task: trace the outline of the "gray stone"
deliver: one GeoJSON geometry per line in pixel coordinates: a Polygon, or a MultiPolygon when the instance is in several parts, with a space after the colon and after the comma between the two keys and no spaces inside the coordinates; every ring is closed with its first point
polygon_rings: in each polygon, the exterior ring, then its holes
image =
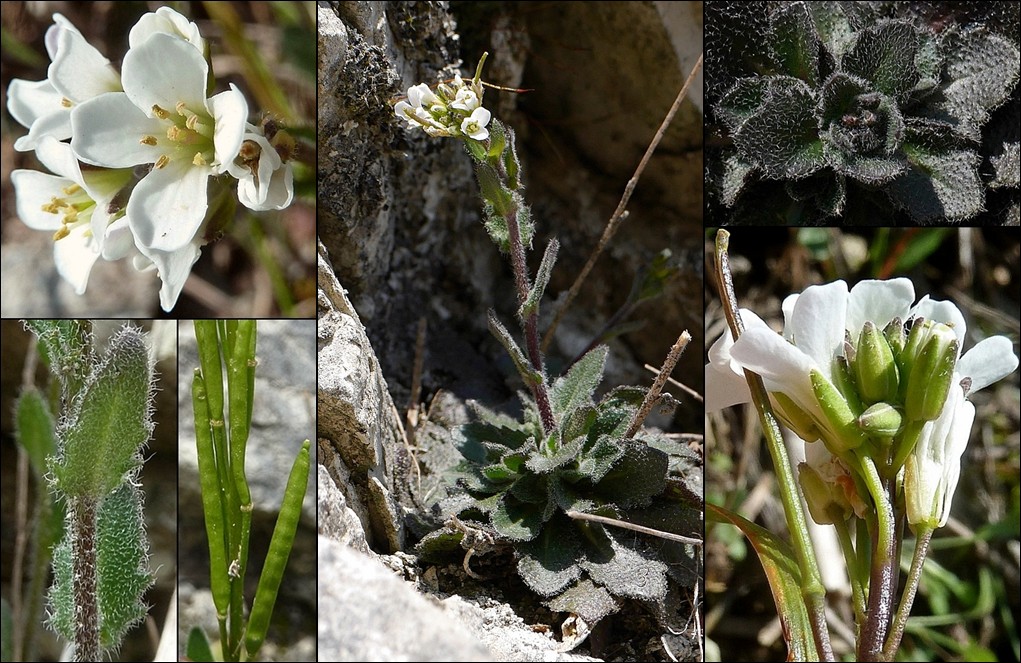
{"type": "Polygon", "coordinates": [[[319,584],[318,660],[349,661],[496,661],[481,643],[466,633],[464,628],[434,601],[419,594],[412,585],[401,580],[377,560],[324,537],[319,537],[319,576],[328,580],[319,584]]]}

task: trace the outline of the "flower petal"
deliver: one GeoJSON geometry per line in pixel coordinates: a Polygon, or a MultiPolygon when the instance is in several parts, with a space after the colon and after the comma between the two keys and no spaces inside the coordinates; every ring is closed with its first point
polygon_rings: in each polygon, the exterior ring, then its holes
{"type": "Polygon", "coordinates": [[[963,316],[957,306],[949,301],[938,301],[930,299],[926,294],[911,311],[911,316],[920,316],[937,322],[944,323],[952,328],[961,346],[963,346],[966,330],[966,324],[963,316]]]}
{"type": "Polygon", "coordinates": [[[189,243],[175,251],[167,252],[156,250],[143,251],[144,255],[152,261],[156,268],[162,283],[160,291],[161,308],[166,311],[173,309],[194,264],[200,256],[200,248],[194,243],[189,243]]]}
{"type": "Polygon", "coordinates": [[[82,102],[104,93],[122,90],[120,78],[107,59],[76,30],[63,28],[56,38],[56,54],[48,69],[48,77],[56,91],[69,100],[76,103],[82,102]]]}
{"type": "Polygon", "coordinates": [[[841,351],[845,337],[848,291],[845,281],[839,280],[829,284],[808,287],[802,294],[794,308],[791,323],[794,342],[799,350],[813,359],[816,365],[826,378],[832,381],[832,372],[833,360],[841,351]]]}
{"type": "Polygon", "coordinates": [[[107,93],[94,98],[75,108],[71,114],[73,134],[71,145],[80,160],[90,164],[113,168],[131,167],[138,164],[155,162],[160,154],[153,147],[139,142],[144,135],[163,136],[165,131],[160,121],[149,117],[135,106],[124,93],[107,93]]]}
{"type": "Polygon", "coordinates": [[[202,55],[191,44],[169,34],[158,33],[152,35],[140,45],[129,49],[123,60],[122,81],[125,92],[133,103],[151,117],[155,117],[152,110],[155,105],[173,114],[179,101],[192,110],[205,108],[205,92],[208,66],[202,55]]]}
{"type": "Polygon", "coordinates": [[[58,272],[74,289],[77,295],[84,294],[91,269],[99,257],[99,253],[95,248],[88,224],[80,224],[70,229],[70,234],[54,243],[54,259],[58,272]]]}
{"type": "Polygon", "coordinates": [[[977,391],[1011,374],[1018,366],[1019,362],[1018,357],[1014,355],[1012,342],[1006,336],[995,336],[983,340],[970,349],[960,360],[955,370],[963,376],[971,378],[971,384],[969,394],[977,391]]]}
{"type": "Polygon", "coordinates": [[[129,33],[129,45],[133,48],[139,46],[151,36],[155,34],[168,34],[184,40],[192,44],[200,53],[204,52],[205,42],[201,35],[197,26],[182,15],[169,7],[160,7],[154,12],[147,13],[140,17],[129,33]]]}
{"type": "Polygon", "coordinates": [[[127,208],[127,214],[139,248],[171,252],[181,249],[193,239],[202,224],[207,208],[207,186],[210,169],[197,167],[178,161],[171,161],[165,168],[155,168],[138,183],[131,195],[127,208]]]}
{"type": "Polygon", "coordinates": [[[234,84],[230,84],[230,90],[218,94],[209,99],[208,108],[215,122],[213,139],[215,152],[215,161],[213,165],[216,173],[225,172],[239,152],[244,138],[248,108],[246,99],[234,84]]]}
{"type": "Polygon", "coordinates": [[[746,329],[731,349],[731,356],[746,368],[762,376],[767,391],[774,392],[778,391],[786,394],[807,412],[818,415],[817,419],[823,420],[811,384],[810,372],[818,367],[813,359],[799,348],[792,345],[772,330],[760,328],[746,329]]]}
{"type": "Polygon", "coordinates": [[[73,183],[64,178],[32,170],[19,170],[11,172],[11,180],[15,188],[18,217],[29,227],[36,230],[56,231],[62,224],[62,218],[59,214],[43,211],[42,207],[61,195],[61,189],[73,183]]]}
{"type": "Polygon", "coordinates": [[[855,285],[849,293],[847,312],[846,325],[852,336],[857,340],[857,334],[866,321],[871,321],[881,330],[896,317],[906,320],[915,297],[912,282],[906,278],[896,278],[889,280],[864,280],[855,285]]]}

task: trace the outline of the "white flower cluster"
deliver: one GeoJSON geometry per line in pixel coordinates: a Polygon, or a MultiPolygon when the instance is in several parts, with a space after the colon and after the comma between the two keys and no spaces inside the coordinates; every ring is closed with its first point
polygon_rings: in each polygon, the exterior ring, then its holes
{"type": "Polygon", "coordinates": [[[484,90],[479,80],[473,80],[466,84],[459,75],[454,78],[453,84],[440,83],[434,91],[424,83],[408,88],[407,99],[399,101],[393,106],[395,114],[406,121],[411,128],[420,127],[431,136],[466,137],[479,141],[489,138],[488,126],[492,113],[481,106],[484,90]]]}
{"type": "Polygon", "coordinates": [[[204,242],[202,228],[210,205],[207,192],[210,177],[234,176],[239,202],[254,210],[282,209],[292,203],[293,173],[289,163],[293,142],[271,122],[258,126],[248,123],[248,103],[237,87],[207,97],[206,45],[196,25],[166,6],[142,16],[129,32],[129,46],[119,74],[64,16],[56,14],[44,40],[51,61],[45,81],[12,80],[8,90],[8,108],[14,118],[30,130],[14,144],[17,151],[35,151],[40,162],[54,174],[19,169],[12,173],[20,218],[31,228],[53,232],[55,263],[60,274],[82,295],[94,262],[131,257],[137,270],[156,269],[161,280],[160,300],[163,310],[172,310],[204,242]]]}

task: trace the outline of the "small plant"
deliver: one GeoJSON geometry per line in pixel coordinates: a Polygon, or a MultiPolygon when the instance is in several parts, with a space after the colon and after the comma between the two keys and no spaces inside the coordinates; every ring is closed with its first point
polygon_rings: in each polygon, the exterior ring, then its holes
{"type": "Polygon", "coordinates": [[[724,146],[709,158],[715,200],[731,210],[733,223],[813,223],[837,216],[882,224],[902,210],[914,224],[970,220],[987,210],[987,192],[1018,187],[1017,114],[1016,93],[1020,57],[1017,43],[982,24],[960,25],[911,12],[906,3],[789,2],[770,9],[758,42],[743,19],[748,9],[721,2],[713,11],[714,27],[707,42],[710,54],[729,61],[709,87],[710,106],[724,146]],[[993,112],[1014,96],[1013,109],[992,123],[993,112]],[[898,14],[884,14],[883,5],[905,5],[898,14]]]}
{"type": "Polygon", "coordinates": [[[156,380],[145,335],[135,327],[125,326],[112,336],[103,355],[94,350],[90,324],[79,321],[28,320],[25,326],[38,336],[44,358],[60,385],[60,414],[54,426],[46,401],[35,390],[24,393],[17,409],[21,438],[46,437],[51,430],[56,450],[46,461],[51,488],[67,510],[64,536],[52,551],[54,582],[48,593],[48,625],[73,644],[75,661],[97,661],[105,653],[118,648],[126,631],[142,619],[148,610],[141,598],[154,580],[148,565],[148,544],[142,516],[143,500],[138,478],[142,463],[142,449],[152,434],[151,412],[156,380]]]}
{"type": "Polygon", "coordinates": [[[470,567],[471,555],[501,544],[514,548],[517,575],[555,611],[569,612],[587,628],[619,609],[621,599],[643,599],[668,623],[670,586],[689,586],[694,579],[694,539],[684,538],[682,530],[693,522],[686,479],[698,462],[693,451],[666,436],[641,430],[641,424],[654,404],[672,401],[660,391],[689,337],[682,333],[653,389],[621,386],[596,402],[595,393],[602,379],[609,348],[601,344],[580,357],[563,376],[553,380],[548,375],[540,349],[538,325],[540,303],[554,267],[559,244],[550,240],[533,281],[527,272],[526,253],[535,231],[527,205],[513,130],[495,119],[481,106],[484,89],[480,79],[484,56],[472,80],[438,84],[435,91],[422,83],[408,90],[408,97],[394,105],[397,116],[432,135],[460,138],[473,162],[482,197],[486,229],[501,252],[508,255],[514,272],[518,316],[525,339],[524,350],[491,310],[488,327],[509,354],[529,393],[521,395],[524,412],[521,421],[475,405],[477,420],[452,432],[464,460],[455,469],[449,497],[436,506],[446,519],[446,526],[425,536],[417,548],[424,559],[435,559],[457,549],[468,550],[463,563],[468,574],[479,577],[470,567]]]}
{"type": "MultiPolygon", "coordinates": [[[[264,641],[282,578],[293,544],[307,485],[310,462],[310,441],[304,442],[292,466],[250,614],[245,620],[244,580],[246,573],[253,506],[245,470],[245,452],[251,424],[255,381],[257,330],[255,320],[195,320],[194,325],[201,368],[196,368],[192,385],[192,397],[203,509],[210,557],[210,585],[218,620],[223,661],[255,660],[264,641]]],[[[210,648],[201,631],[194,628],[187,644],[190,660],[212,660],[210,648]]]]}

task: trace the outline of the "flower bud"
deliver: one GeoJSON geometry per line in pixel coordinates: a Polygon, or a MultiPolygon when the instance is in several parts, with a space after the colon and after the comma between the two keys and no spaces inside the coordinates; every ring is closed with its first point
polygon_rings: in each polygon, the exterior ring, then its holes
{"type": "Polygon", "coordinates": [[[898,317],[890,321],[884,329],[884,335],[895,358],[899,358],[905,347],[907,338],[904,328],[903,321],[898,317]]]}
{"type": "Polygon", "coordinates": [[[813,442],[820,439],[821,435],[812,417],[796,404],[792,399],[782,392],[774,392],[770,394],[776,402],[776,411],[783,423],[799,437],[807,442],[813,442]]]}
{"type": "Polygon", "coordinates": [[[852,378],[852,370],[848,359],[844,357],[837,357],[833,373],[833,384],[844,397],[853,414],[856,416],[863,412],[865,407],[862,403],[853,379],[852,378]]]}
{"type": "Polygon", "coordinates": [[[853,366],[859,392],[865,402],[870,404],[889,400],[896,396],[899,383],[898,371],[891,348],[885,336],[871,321],[867,321],[862,328],[859,338],[856,356],[853,366]]]}
{"type": "MultiPolygon", "coordinates": [[[[916,356],[908,355],[905,363],[907,379],[905,394],[905,414],[908,420],[922,420],[926,421],[936,419],[942,411],[951,385],[958,356],[959,343],[952,329],[946,324],[927,322],[928,332],[920,331],[928,337],[916,356]]],[[[915,331],[914,327],[905,354],[910,351],[915,331]]]]}
{"type": "Polygon", "coordinates": [[[862,430],[858,427],[857,418],[851,410],[845,398],[818,370],[812,370],[810,376],[813,392],[820,407],[829,425],[828,430],[834,434],[822,437],[828,448],[834,455],[839,455],[848,450],[856,448],[866,441],[866,437],[862,430]]]}
{"type": "Polygon", "coordinates": [[[858,426],[867,434],[874,437],[888,438],[896,436],[902,430],[903,418],[901,412],[891,405],[885,402],[878,402],[866,409],[858,418],[858,426]]]}

